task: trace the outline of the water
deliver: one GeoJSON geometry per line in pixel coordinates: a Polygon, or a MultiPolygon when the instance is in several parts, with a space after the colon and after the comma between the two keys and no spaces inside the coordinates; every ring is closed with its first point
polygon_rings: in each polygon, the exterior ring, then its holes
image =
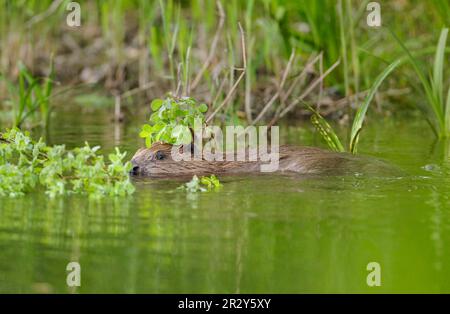
{"type": "MultiPolygon", "coordinates": [[[[369,292],[450,292],[450,175],[449,144],[435,143],[427,125],[415,119],[382,118],[371,120],[361,135],[360,152],[381,158],[401,167],[408,175],[400,177],[300,177],[293,175],[262,175],[221,177],[223,187],[220,191],[190,195],[175,189],[184,181],[176,180],[136,180],[137,193],[128,198],[90,200],[86,197],[74,196],[50,200],[44,195],[36,193],[17,199],[0,199],[0,292],[56,293],[61,292],[188,293],[230,293],[369,292]],[[71,261],[79,261],[81,266],[81,287],[74,289],[66,286],[66,265],[71,261]],[[378,262],[381,267],[381,287],[369,287],[366,282],[368,262],[378,262]]],[[[93,145],[101,144],[108,153],[116,145],[133,153],[140,143],[137,135],[139,124],[114,125],[107,114],[95,111],[87,112],[76,107],[56,113],[48,138],[49,143],[65,143],[70,147],[81,145],[86,139],[93,145]]],[[[282,142],[323,146],[307,125],[281,127],[282,142]]]]}

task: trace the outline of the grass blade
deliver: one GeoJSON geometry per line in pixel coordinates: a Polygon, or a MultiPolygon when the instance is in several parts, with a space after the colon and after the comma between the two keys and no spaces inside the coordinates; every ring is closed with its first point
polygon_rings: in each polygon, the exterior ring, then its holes
{"type": "Polygon", "coordinates": [[[444,59],[446,44],[447,37],[448,33],[448,28],[444,28],[441,32],[438,44],[436,50],[433,69],[433,78],[434,94],[439,103],[444,107],[443,96],[444,98],[443,91],[443,79],[444,59]]]}
{"type": "Polygon", "coordinates": [[[401,60],[396,60],[387,67],[376,79],[364,101],[358,110],[354,119],[351,132],[350,141],[350,145],[349,149],[351,153],[356,153],[359,137],[368,107],[372,100],[379,87],[385,78],[400,64],[401,64],[401,60]]]}
{"type": "Polygon", "coordinates": [[[450,137],[450,87],[449,87],[447,95],[446,105],[445,106],[446,110],[445,113],[446,131],[446,136],[449,137],[450,137]]]}
{"type": "Polygon", "coordinates": [[[338,135],[335,132],[325,119],[321,116],[319,112],[318,112],[308,104],[303,102],[308,109],[312,112],[311,121],[315,128],[321,135],[331,149],[338,152],[343,152],[345,151],[344,147],[339,139],[338,135]]]}
{"type": "Polygon", "coordinates": [[[437,121],[438,125],[437,129],[442,131],[444,128],[444,118],[442,113],[441,106],[438,102],[438,99],[436,99],[432,89],[431,85],[428,81],[424,73],[420,68],[416,59],[412,55],[408,49],[398,37],[397,37],[395,33],[391,31],[392,35],[399,44],[406,54],[415,71],[421,82],[424,89],[430,105],[434,113],[436,121],[437,121]]]}

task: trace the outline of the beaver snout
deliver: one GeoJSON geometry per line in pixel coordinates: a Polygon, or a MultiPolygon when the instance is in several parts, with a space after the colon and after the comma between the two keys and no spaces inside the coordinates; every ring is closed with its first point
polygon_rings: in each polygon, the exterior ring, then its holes
{"type": "Polygon", "coordinates": [[[139,166],[133,166],[132,170],[130,172],[131,175],[138,175],[139,171],[139,166]]]}
{"type": "Polygon", "coordinates": [[[131,162],[132,164],[132,169],[130,171],[130,175],[138,175],[140,171],[140,168],[135,161],[132,160],[131,162]]]}

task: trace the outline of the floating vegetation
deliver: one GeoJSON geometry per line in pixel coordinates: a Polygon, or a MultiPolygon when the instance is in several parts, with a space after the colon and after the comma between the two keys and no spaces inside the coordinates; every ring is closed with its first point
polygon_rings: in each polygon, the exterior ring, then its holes
{"type": "Polygon", "coordinates": [[[105,163],[104,157],[98,153],[100,146],[90,147],[87,142],[84,147],[67,150],[64,145],[47,146],[42,139],[36,142],[31,139],[28,133],[23,133],[16,128],[0,134],[0,196],[18,197],[37,189],[43,188],[49,197],[54,197],[67,194],[87,194],[94,197],[111,196],[125,196],[133,193],[135,189],[129,178],[129,172],[132,166],[130,162],[124,162],[126,154],[116,148],[116,152],[108,156],[109,164],[105,163]]]}
{"type": "Polygon", "coordinates": [[[203,175],[200,179],[195,175],[194,175],[191,181],[188,182],[179,187],[179,189],[184,190],[190,193],[203,192],[214,190],[222,186],[218,178],[214,175],[208,176],[210,177],[204,176],[203,175]]]}

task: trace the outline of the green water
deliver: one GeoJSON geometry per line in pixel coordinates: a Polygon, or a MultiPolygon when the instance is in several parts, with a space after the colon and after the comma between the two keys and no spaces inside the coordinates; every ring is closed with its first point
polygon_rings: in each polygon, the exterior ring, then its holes
{"type": "MultiPolygon", "coordinates": [[[[131,197],[97,201],[77,196],[49,200],[45,195],[35,193],[19,199],[0,199],[0,292],[73,292],[176,293],[181,292],[230,293],[369,292],[450,292],[450,176],[449,143],[434,141],[427,125],[416,119],[379,118],[371,120],[361,136],[360,152],[382,158],[402,168],[408,175],[401,177],[310,177],[265,175],[222,177],[223,187],[220,191],[190,195],[175,188],[183,182],[175,180],[141,180],[135,183],[138,191],[131,197]],[[66,266],[72,260],[81,264],[81,287],[74,290],[66,286],[66,266]],[[381,287],[369,287],[366,282],[368,262],[378,262],[381,267],[381,287]]],[[[103,146],[105,154],[117,145],[132,153],[140,143],[137,134],[139,124],[114,125],[106,114],[94,111],[85,112],[76,108],[56,113],[47,140],[51,143],[66,143],[70,148],[86,141],[103,146]]],[[[282,142],[309,145],[322,145],[307,126],[281,127],[282,142]]]]}

